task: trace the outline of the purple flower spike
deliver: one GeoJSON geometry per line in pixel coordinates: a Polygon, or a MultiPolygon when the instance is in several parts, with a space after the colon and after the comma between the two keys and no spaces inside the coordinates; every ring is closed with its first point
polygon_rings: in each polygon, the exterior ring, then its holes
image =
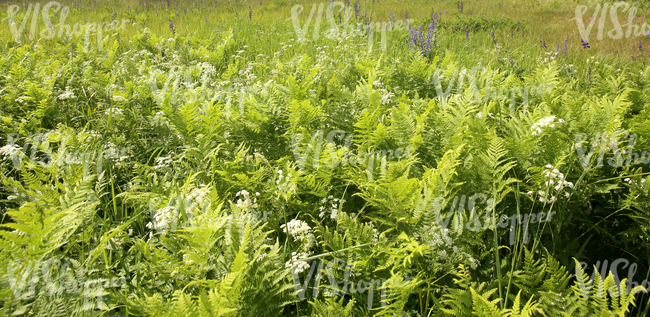
{"type": "Polygon", "coordinates": [[[409,30],[409,44],[411,48],[415,45],[417,40],[415,32],[415,29],[411,28],[409,30]]]}
{"type": "Polygon", "coordinates": [[[471,9],[469,15],[472,16],[472,11],[471,9]]]}
{"type": "Polygon", "coordinates": [[[539,42],[540,42],[542,48],[547,48],[546,43],[545,45],[545,41],[540,40],[539,42]]]}
{"type": "Polygon", "coordinates": [[[639,51],[643,51],[642,44],[642,42],[640,42],[638,47],[639,49],[639,51]]]}
{"type": "Polygon", "coordinates": [[[430,23],[427,28],[427,37],[426,41],[427,49],[427,56],[428,56],[431,50],[431,40],[433,36],[433,34],[434,28],[433,23],[430,23]]]}
{"type": "Polygon", "coordinates": [[[187,10],[188,9],[184,8],[184,13],[187,14],[187,10]]]}
{"type": "Polygon", "coordinates": [[[469,40],[469,33],[467,28],[465,34],[466,32],[466,39],[469,40]]]}
{"type": "Polygon", "coordinates": [[[262,0],[260,0],[260,6],[262,6],[262,0]]]}
{"type": "Polygon", "coordinates": [[[355,12],[355,20],[358,20],[359,10],[360,10],[359,5],[359,0],[357,0],[357,1],[354,8],[355,12]]]}
{"type": "Polygon", "coordinates": [[[586,41],[582,39],[581,40],[581,44],[583,47],[583,49],[590,48],[589,43],[586,41]]]}
{"type": "Polygon", "coordinates": [[[635,56],[632,56],[633,60],[634,63],[636,59],[635,56]]]}
{"type": "Polygon", "coordinates": [[[460,6],[460,13],[463,13],[463,9],[464,5],[462,0],[460,6]]]}
{"type": "Polygon", "coordinates": [[[252,10],[249,4],[249,20],[252,20],[252,10]]]}
{"type": "Polygon", "coordinates": [[[406,28],[409,28],[408,19],[408,13],[406,9],[405,10],[405,24],[406,28]]]}
{"type": "Polygon", "coordinates": [[[421,51],[424,51],[424,43],[422,31],[422,25],[418,26],[418,34],[420,45],[421,51]]]}
{"type": "Polygon", "coordinates": [[[521,26],[520,20],[518,20],[518,25],[521,26]]]}
{"type": "Polygon", "coordinates": [[[175,30],[174,25],[171,19],[169,19],[170,25],[169,23],[170,28],[173,33],[174,37],[175,35],[175,30]]]}
{"type": "Polygon", "coordinates": [[[564,53],[567,54],[568,50],[567,42],[568,44],[568,39],[565,39],[564,48],[564,53]]]}
{"type": "Polygon", "coordinates": [[[494,45],[496,45],[495,34],[494,36],[494,31],[491,31],[491,35],[494,45]]]}

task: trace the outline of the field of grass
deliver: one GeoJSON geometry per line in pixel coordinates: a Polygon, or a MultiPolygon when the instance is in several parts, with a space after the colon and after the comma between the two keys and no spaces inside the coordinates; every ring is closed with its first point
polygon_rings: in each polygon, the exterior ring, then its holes
{"type": "Polygon", "coordinates": [[[468,1],[377,0],[352,2],[282,1],[111,1],[11,2],[0,1],[0,268],[0,315],[14,316],[647,316],[650,306],[650,142],[650,5],[647,1],[611,2],[554,0],[468,1]]]}

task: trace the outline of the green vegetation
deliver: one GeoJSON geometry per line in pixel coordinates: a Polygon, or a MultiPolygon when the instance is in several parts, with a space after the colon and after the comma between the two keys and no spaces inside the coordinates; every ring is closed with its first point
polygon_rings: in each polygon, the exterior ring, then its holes
{"type": "MultiPolygon", "coordinates": [[[[51,6],[49,22],[33,2],[1,3],[0,54],[0,205],[0,313],[10,316],[646,316],[650,308],[647,289],[650,276],[650,156],[650,67],[645,63],[650,36],[611,38],[612,20],[605,22],[603,40],[597,40],[598,22],[584,41],[575,19],[576,6],[588,5],[583,21],[587,25],[597,2],[548,0],[490,1],[371,1],[351,2],[339,17],[340,2],[328,20],[328,3],[309,1],[83,1],[51,6]],[[624,257],[626,266],[605,264],[624,257]],[[347,18],[357,32],[341,28],[347,18]],[[371,40],[365,31],[371,22],[373,29],[371,40]],[[406,10],[410,23],[403,28],[406,10]]],[[[631,1],[638,9],[634,22],[641,26],[648,15],[648,3],[631,1]]],[[[627,13],[619,9],[619,22],[627,23],[627,13]]]]}

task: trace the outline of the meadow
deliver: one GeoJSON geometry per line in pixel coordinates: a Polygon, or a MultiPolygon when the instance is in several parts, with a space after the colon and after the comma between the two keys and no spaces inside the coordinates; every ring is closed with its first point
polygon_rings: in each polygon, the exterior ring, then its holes
{"type": "Polygon", "coordinates": [[[460,1],[385,0],[345,1],[236,0],[0,1],[0,314],[6,316],[646,316],[650,310],[650,106],[650,5],[647,1],[607,2],[574,0],[460,1]]]}

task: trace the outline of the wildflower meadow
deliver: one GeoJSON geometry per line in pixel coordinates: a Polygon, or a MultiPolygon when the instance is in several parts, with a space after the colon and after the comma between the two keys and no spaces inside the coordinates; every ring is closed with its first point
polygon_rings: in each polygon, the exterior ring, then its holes
{"type": "Polygon", "coordinates": [[[650,316],[650,52],[650,1],[549,0],[343,0],[0,0],[0,316],[457,316],[650,316]]]}

